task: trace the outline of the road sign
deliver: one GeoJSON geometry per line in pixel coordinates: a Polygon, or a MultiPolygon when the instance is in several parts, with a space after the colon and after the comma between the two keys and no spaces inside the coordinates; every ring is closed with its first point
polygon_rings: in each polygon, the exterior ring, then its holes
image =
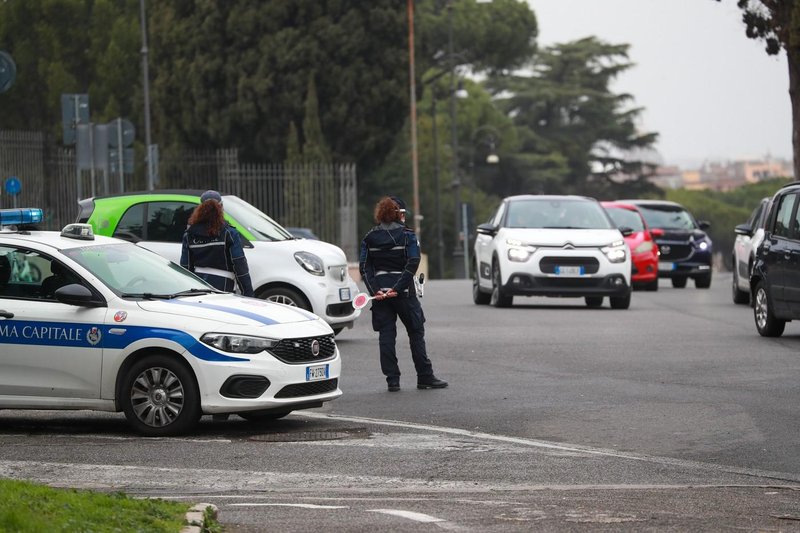
{"type": "Polygon", "coordinates": [[[12,196],[18,195],[21,191],[21,182],[16,176],[12,176],[5,180],[5,187],[6,193],[12,196]]]}
{"type": "Polygon", "coordinates": [[[116,119],[107,124],[109,132],[109,146],[112,148],[119,148],[120,137],[119,126],[122,125],[121,134],[122,147],[129,147],[132,145],[135,138],[135,126],[127,119],[116,119]]]}
{"type": "MultiPolygon", "coordinates": [[[[124,173],[131,174],[134,170],[134,158],[135,156],[133,148],[123,148],[122,154],[123,156],[123,161],[122,168],[124,173]]],[[[110,149],[108,153],[109,159],[109,165],[110,173],[114,175],[119,173],[119,149],[110,149]]]]}
{"type": "Polygon", "coordinates": [[[76,130],[78,125],[85,125],[89,123],[89,101],[88,94],[65,94],[61,94],[62,123],[63,143],[67,145],[75,144],[76,140],[76,130]]]}
{"type": "Polygon", "coordinates": [[[0,94],[10,89],[14,82],[16,77],[16,67],[14,61],[8,53],[0,51],[0,94]]]}

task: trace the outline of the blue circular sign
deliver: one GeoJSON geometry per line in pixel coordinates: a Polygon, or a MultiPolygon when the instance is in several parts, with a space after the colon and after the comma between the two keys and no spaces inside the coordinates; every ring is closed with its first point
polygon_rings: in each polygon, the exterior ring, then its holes
{"type": "Polygon", "coordinates": [[[21,190],[21,184],[20,180],[16,177],[8,177],[5,182],[5,188],[6,192],[10,195],[15,196],[19,194],[21,190]]]}

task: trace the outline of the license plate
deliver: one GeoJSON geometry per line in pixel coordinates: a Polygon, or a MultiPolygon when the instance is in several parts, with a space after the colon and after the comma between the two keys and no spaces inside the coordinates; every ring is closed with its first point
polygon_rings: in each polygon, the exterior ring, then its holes
{"type": "Polygon", "coordinates": [[[306,381],[314,381],[326,379],[329,377],[329,364],[323,364],[325,365],[310,366],[306,368],[306,381]]]}
{"type": "Polygon", "coordinates": [[[351,295],[350,288],[340,288],[339,291],[339,295],[340,301],[348,301],[351,299],[351,295]]]}
{"type": "Polygon", "coordinates": [[[581,266],[555,266],[555,274],[561,276],[579,276],[584,274],[584,268],[581,266]]]}
{"type": "Polygon", "coordinates": [[[674,270],[674,263],[670,262],[659,262],[659,263],[658,267],[659,271],[670,271],[674,270]]]}

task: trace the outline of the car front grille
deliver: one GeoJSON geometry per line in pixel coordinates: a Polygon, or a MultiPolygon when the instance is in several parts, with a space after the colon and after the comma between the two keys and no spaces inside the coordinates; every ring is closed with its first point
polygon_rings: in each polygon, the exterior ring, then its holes
{"type": "Polygon", "coordinates": [[[283,339],[274,347],[269,350],[275,357],[284,362],[291,364],[301,364],[321,361],[334,357],[336,348],[336,344],[333,335],[290,339],[283,339]],[[319,353],[315,356],[312,352],[312,347],[316,340],[319,345],[319,353]]]}
{"type": "Polygon", "coordinates": [[[225,381],[220,390],[220,395],[231,398],[258,398],[265,392],[270,385],[270,381],[266,378],[261,376],[237,375],[230,377],[225,381]]]}
{"type": "Polygon", "coordinates": [[[334,378],[328,380],[305,383],[299,383],[286,386],[275,395],[275,398],[292,398],[317,395],[335,391],[338,386],[338,378],[334,378]]]}
{"type": "Polygon", "coordinates": [[[580,278],[558,277],[552,278],[540,277],[535,279],[540,287],[557,288],[585,288],[602,287],[606,281],[604,278],[580,278]]]}
{"type": "Polygon", "coordinates": [[[348,316],[353,314],[354,310],[353,306],[351,302],[345,302],[343,303],[327,305],[326,310],[326,315],[333,317],[339,317],[348,316]]]}
{"type": "Polygon", "coordinates": [[[549,256],[541,259],[539,265],[541,272],[548,274],[554,274],[557,266],[576,266],[583,267],[584,274],[594,274],[598,272],[599,268],[599,261],[594,257],[570,256],[563,257],[549,256]]]}
{"type": "Polygon", "coordinates": [[[678,261],[686,259],[691,255],[692,251],[691,245],[685,244],[659,243],[659,250],[660,252],[659,261],[678,261]]]}

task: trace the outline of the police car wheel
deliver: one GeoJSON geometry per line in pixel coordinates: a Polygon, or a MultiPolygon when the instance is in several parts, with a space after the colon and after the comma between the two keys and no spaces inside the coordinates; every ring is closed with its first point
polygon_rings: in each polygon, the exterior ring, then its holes
{"type": "Polygon", "coordinates": [[[278,412],[267,412],[269,413],[255,411],[253,412],[246,412],[238,413],[238,416],[250,422],[263,422],[281,419],[282,418],[288,415],[292,411],[278,412]]]}
{"type": "Polygon", "coordinates": [[[273,302],[301,308],[310,311],[311,309],[310,304],[306,301],[304,297],[294,290],[286,287],[274,287],[272,288],[268,288],[258,293],[257,297],[273,302]]]}
{"type": "Polygon", "coordinates": [[[120,398],[126,418],[136,431],[146,436],[165,436],[183,433],[195,425],[200,416],[199,395],[194,377],[190,371],[175,358],[164,355],[151,355],[140,360],[131,367],[125,376],[120,398]]]}

